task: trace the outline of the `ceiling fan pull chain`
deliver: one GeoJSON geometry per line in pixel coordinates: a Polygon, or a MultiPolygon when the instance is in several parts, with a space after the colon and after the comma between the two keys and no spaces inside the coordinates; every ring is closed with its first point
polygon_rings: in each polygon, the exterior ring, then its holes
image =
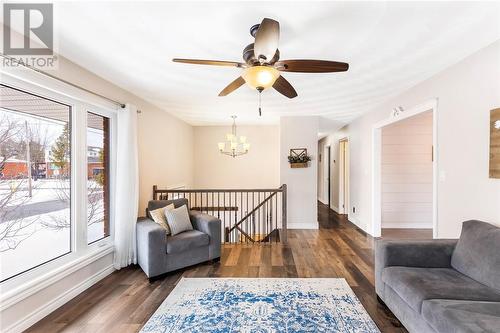
{"type": "Polygon", "coordinates": [[[262,116],[261,103],[261,98],[262,90],[259,90],[259,116],[262,116]]]}

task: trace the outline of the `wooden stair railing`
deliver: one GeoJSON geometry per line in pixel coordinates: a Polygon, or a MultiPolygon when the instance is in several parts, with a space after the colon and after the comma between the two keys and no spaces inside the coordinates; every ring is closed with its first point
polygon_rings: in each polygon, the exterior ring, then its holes
{"type": "Polygon", "coordinates": [[[278,242],[287,243],[287,213],[286,209],[287,193],[287,188],[285,184],[276,189],[174,189],[159,189],[156,184],[153,188],[153,200],[168,200],[180,198],[188,198],[190,209],[216,216],[222,221],[222,231],[221,238],[224,243],[263,243],[278,242]]]}

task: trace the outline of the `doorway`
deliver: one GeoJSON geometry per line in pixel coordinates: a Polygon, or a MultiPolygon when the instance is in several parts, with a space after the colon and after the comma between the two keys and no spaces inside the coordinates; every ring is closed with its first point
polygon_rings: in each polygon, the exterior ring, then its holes
{"type": "Polygon", "coordinates": [[[339,141],[339,214],[349,214],[349,170],[349,142],[348,138],[344,138],[339,141]]]}
{"type": "Polygon", "coordinates": [[[374,125],[373,130],[373,175],[372,200],[373,236],[379,237],[396,230],[400,236],[417,234],[421,231],[430,236],[437,237],[437,172],[438,168],[437,115],[437,100],[432,100],[424,104],[415,107],[374,125]]]}

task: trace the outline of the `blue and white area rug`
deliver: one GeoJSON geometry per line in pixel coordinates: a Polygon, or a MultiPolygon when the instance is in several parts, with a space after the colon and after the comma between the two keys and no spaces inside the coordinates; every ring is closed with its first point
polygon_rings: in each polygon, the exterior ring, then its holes
{"type": "Polygon", "coordinates": [[[142,329],[141,333],[193,332],[228,333],[281,333],[304,332],[343,332],[369,333],[380,332],[344,279],[310,278],[304,279],[254,278],[183,278],[142,329]]]}

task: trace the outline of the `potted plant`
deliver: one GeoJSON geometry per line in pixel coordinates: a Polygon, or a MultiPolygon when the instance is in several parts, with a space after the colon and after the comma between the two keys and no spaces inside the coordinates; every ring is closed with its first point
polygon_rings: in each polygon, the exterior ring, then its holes
{"type": "Polygon", "coordinates": [[[290,149],[290,153],[288,157],[288,160],[290,164],[291,168],[304,168],[308,167],[308,162],[311,161],[311,157],[307,154],[307,149],[303,148],[299,148],[301,149],[290,149]]]}

